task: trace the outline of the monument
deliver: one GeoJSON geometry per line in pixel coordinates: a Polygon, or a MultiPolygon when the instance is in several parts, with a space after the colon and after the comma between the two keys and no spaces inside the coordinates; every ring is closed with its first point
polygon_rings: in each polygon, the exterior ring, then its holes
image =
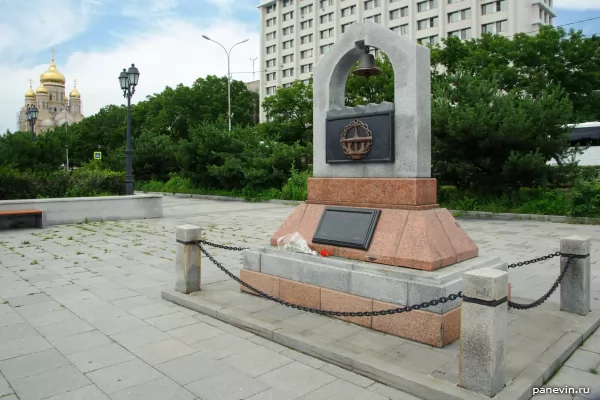
{"type": "MultiPolygon", "coordinates": [[[[314,68],[313,87],[313,177],[308,180],[308,200],[296,208],[271,238],[271,246],[245,251],[242,279],[261,290],[288,302],[325,310],[342,311],[376,311],[421,303],[461,291],[463,272],[485,267],[506,270],[506,265],[497,258],[480,257],[477,247],[448,211],[437,204],[436,180],[431,177],[430,65],[429,50],[374,23],[353,24],[314,68]],[[366,76],[378,72],[369,51],[374,47],[387,53],[394,70],[394,102],[352,107],[345,107],[345,82],[354,64],[360,59],[361,63],[355,74],[366,76]],[[315,252],[327,251],[332,257],[291,252],[277,248],[277,240],[297,231],[315,252]]],[[[338,317],[345,320],[398,336],[440,347],[455,341],[460,335],[460,299],[416,311],[392,315],[369,317],[338,317]]]]}

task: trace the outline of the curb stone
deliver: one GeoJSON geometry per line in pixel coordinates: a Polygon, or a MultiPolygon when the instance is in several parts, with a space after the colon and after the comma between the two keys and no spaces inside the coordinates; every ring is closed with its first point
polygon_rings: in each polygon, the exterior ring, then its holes
{"type": "MultiPolygon", "coordinates": [[[[512,220],[545,222],[573,224],[600,225],[600,218],[590,218],[535,214],[499,213],[475,211],[449,210],[455,218],[463,218],[486,219],[508,221],[512,220]]],[[[161,194],[164,196],[172,196],[180,198],[191,198],[211,200],[251,202],[243,198],[226,196],[193,194],[158,192],[154,192],[136,191],[137,194],[161,194]]],[[[286,200],[272,199],[273,200],[259,201],[255,203],[269,203],[287,205],[298,205],[304,203],[303,201],[286,200]]]]}

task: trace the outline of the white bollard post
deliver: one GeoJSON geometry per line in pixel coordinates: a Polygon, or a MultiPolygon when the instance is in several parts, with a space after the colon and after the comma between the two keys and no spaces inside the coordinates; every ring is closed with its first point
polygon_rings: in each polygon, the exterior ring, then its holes
{"type": "Polygon", "coordinates": [[[567,312],[585,316],[591,311],[590,288],[591,274],[590,267],[590,238],[575,235],[564,238],[560,240],[560,252],[566,255],[560,257],[560,270],[563,271],[571,255],[570,265],[563,278],[560,285],[560,310],[567,312]]]}
{"type": "Polygon", "coordinates": [[[180,225],[176,229],[176,254],[175,269],[176,277],[175,290],[187,294],[201,290],[201,251],[197,245],[201,237],[201,228],[194,225],[180,225]]]}
{"type": "Polygon", "coordinates": [[[463,275],[463,301],[461,305],[461,343],[459,365],[459,385],[466,389],[492,397],[502,390],[505,385],[504,369],[505,345],[507,332],[508,296],[508,273],[497,269],[485,268],[468,272],[463,275]]]}

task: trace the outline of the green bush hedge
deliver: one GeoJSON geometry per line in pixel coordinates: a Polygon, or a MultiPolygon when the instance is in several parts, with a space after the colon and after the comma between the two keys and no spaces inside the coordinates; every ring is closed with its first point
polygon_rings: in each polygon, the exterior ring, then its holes
{"type": "Polygon", "coordinates": [[[110,195],[124,195],[124,173],[101,170],[89,170],[81,169],[68,172],[63,170],[50,173],[22,172],[8,168],[0,168],[0,200],[47,198],[76,197],[86,197],[110,195]]]}

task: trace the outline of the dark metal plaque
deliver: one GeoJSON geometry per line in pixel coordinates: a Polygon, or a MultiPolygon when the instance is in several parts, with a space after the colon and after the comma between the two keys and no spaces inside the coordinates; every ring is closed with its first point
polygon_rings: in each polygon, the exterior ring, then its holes
{"type": "Polygon", "coordinates": [[[328,244],[343,247],[356,248],[366,250],[369,248],[373,233],[381,210],[373,209],[353,208],[331,207],[326,207],[324,211],[312,240],[313,243],[328,244]]]}
{"type": "Polygon", "coordinates": [[[394,162],[394,121],[393,110],[367,114],[329,117],[326,121],[326,163],[375,163],[394,162]]]}

